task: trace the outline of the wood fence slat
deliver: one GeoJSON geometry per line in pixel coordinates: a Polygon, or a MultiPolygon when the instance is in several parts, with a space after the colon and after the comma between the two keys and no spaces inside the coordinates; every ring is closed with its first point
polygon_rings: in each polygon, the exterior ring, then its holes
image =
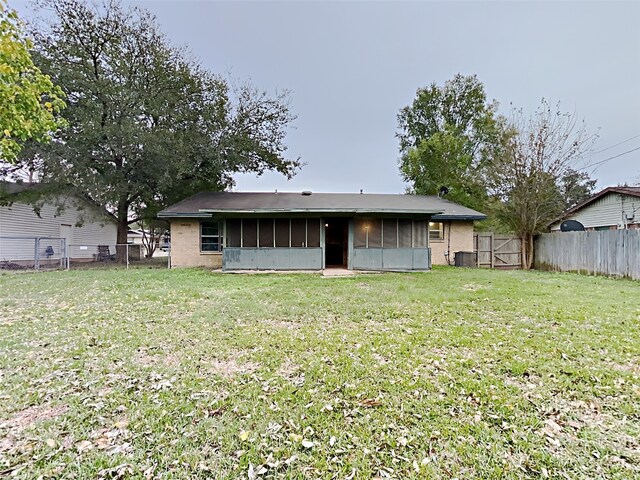
{"type": "Polygon", "coordinates": [[[535,251],[535,268],[545,270],[572,271],[593,274],[600,274],[630,278],[640,280],[640,230],[631,229],[627,230],[617,230],[582,232],[574,232],[552,233],[539,235],[536,240],[535,251]]]}

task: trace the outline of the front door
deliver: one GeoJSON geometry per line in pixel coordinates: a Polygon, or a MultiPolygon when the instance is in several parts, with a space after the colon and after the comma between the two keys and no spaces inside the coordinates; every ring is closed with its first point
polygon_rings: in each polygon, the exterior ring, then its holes
{"type": "Polygon", "coordinates": [[[348,258],[348,219],[344,218],[330,218],[325,220],[325,267],[346,267],[348,258]]]}

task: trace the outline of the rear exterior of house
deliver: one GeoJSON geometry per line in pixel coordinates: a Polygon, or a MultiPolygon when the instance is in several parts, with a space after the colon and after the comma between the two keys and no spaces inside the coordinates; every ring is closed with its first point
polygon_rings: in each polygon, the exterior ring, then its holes
{"type": "MultiPolygon", "coordinates": [[[[469,217],[485,218],[482,214],[434,197],[411,195],[296,193],[223,193],[202,192],[160,212],[159,217],[169,220],[171,225],[171,264],[175,267],[190,267],[199,266],[227,270],[321,270],[328,267],[340,267],[355,270],[427,270],[431,268],[432,260],[429,237],[434,234],[435,225],[452,221],[447,216],[432,223],[434,215],[443,215],[453,205],[469,217]]],[[[468,240],[472,246],[472,226],[468,240]]]]}
{"type": "Polygon", "coordinates": [[[560,231],[560,227],[563,221],[572,220],[580,222],[587,231],[610,230],[640,228],[640,187],[608,187],[566,212],[562,218],[551,225],[550,231],[560,231]]]}

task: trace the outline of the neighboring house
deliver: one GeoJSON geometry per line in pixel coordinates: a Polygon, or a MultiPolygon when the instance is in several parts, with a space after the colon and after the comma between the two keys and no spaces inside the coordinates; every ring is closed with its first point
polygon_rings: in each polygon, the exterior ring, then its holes
{"type": "Polygon", "coordinates": [[[572,208],[550,226],[550,231],[559,231],[561,223],[566,220],[575,220],[579,222],[588,230],[602,230],[636,228],[640,228],[640,187],[608,187],[572,208]]]}
{"type": "Polygon", "coordinates": [[[293,193],[223,193],[203,192],[188,198],[160,212],[158,216],[171,223],[172,267],[200,266],[228,270],[317,270],[333,266],[357,270],[429,270],[433,263],[446,263],[444,248],[473,250],[473,221],[486,218],[483,214],[434,196],[371,194],[293,193]],[[430,243],[437,257],[432,257],[430,243]]]}
{"type": "MultiPolygon", "coordinates": [[[[116,232],[117,228],[115,219],[99,207],[85,200],[73,197],[65,198],[58,197],[42,203],[38,215],[31,204],[15,201],[9,205],[0,205],[0,262],[14,262],[20,264],[33,264],[36,254],[34,247],[39,244],[38,258],[45,260],[61,259],[66,254],[63,250],[65,245],[71,260],[93,260],[98,254],[98,245],[109,246],[111,255],[115,253],[116,232]],[[41,239],[36,243],[35,238],[41,239]]],[[[36,190],[39,186],[16,183],[0,182],[0,196],[4,203],[11,200],[12,195],[29,189],[36,190]]]]}

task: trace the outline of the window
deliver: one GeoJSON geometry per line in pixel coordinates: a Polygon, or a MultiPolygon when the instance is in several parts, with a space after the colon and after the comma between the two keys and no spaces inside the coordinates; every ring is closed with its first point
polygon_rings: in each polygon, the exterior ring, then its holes
{"type": "Polygon", "coordinates": [[[221,234],[220,236],[221,229],[220,222],[216,221],[203,221],[201,224],[201,252],[219,252],[221,249],[221,234]]]}
{"type": "Polygon", "coordinates": [[[397,248],[397,219],[383,219],[383,248],[397,248]]]}
{"type": "Polygon", "coordinates": [[[311,248],[314,247],[320,247],[320,219],[307,219],[307,247],[311,248]]]}
{"type": "Polygon", "coordinates": [[[398,248],[412,248],[412,220],[400,219],[398,221],[398,248]]]}
{"type": "Polygon", "coordinates": [[[257,247],[257,219],[243,219],[242,222],[242,247],[247,248],[253,248],[257,247]]]}
{"type": "Polygon", "coordinates": [[[226,221],[226,247],[241,247],[241,220],[230,219],[226,221]]]}
{"type": "Polygon", "coordinates": [[[275,219],[275,247],[282,247],[286,248],[289,247],[289,239],[290,219],[275,219]]]}
{"type": "Polygon", "coordinates": [[[306,247],[306,219],[293,218],[295,219],[291,219],[291,247],[306,247]]]}
{"type": "Polygon", "coordinates": [[[274,248],[274,219],[259,219],[259,244],[260,248],[274,248]]]}
{"type": "Polygon", "coordinates": [[[429,222],[429,240],[444,240],[444,222],[429,222]]]}
{"type": "Polygon", "coordinates": [[[422,221],[414,221],[413,226],[413,248],[427,248],[427,235],[428,235],[426,222],[422,221]]]}

